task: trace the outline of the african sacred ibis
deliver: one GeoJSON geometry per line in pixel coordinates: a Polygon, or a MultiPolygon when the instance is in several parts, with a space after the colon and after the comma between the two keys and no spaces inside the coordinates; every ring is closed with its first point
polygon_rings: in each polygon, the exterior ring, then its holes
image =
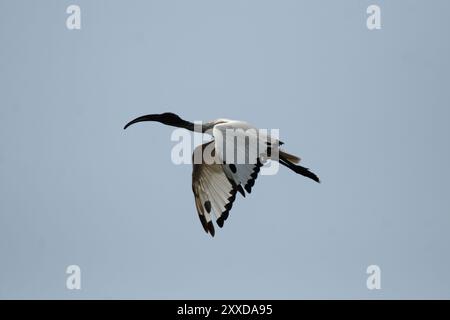
{"type": "Polygon", "coordinates": [[[253,162],[247,154],[245,163],[231,161],[226,157],[227,145],[233,144],[234,151],[237,147],[237,152],[249,153],[249,143],[235,145],[235,136],[229,137],[228,130],[242,131],[234,135],[245,134],[252,129],[256,129],[245,122],[225,119],[220,119],[204,123],[199,126],[191,122],[182,119],[174,113],[161,113],[141,116],[129,122],[124,129],[135,123],[146,121],[155,121],[167,125],[186,129],[192,131],[211,134],[214,139],[195,148],[194,155],[198,152],[203,153],[207,148],[214,159],[211,163],[203,160],[199,163],[193,160],[192,185],[197,211],[204,230],[214,236],[215,232],[211,216],[212,210],[216,218],[217,226],[222,227],[229,214],[238,191],[245,197],[245,192],[250,193],[264,160],[262,156],[277,161],[293,171],[320,183],[319,178],[307,168],[297,165],[301,159],[280,149],[283,143],[267,134],[252,134],[258,143],[259,148],[253,162]]]}

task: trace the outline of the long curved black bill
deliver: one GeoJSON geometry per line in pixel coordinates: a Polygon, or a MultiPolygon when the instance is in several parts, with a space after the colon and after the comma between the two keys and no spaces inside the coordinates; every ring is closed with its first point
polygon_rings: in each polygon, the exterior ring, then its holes
{"type": "Polygon", "coordinates": [[[140,122],[149,121],[156,121],[160,122],[161,120],[161,115],[159,114],[149,114],[151,115],[147,115],[141,116],[129,122],[124,126],[124,130],[126,129],[133,124],[140,122]]]}

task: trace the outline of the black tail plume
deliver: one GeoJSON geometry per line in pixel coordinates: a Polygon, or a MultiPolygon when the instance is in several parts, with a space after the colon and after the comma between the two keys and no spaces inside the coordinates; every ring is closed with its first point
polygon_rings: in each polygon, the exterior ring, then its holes
{"type": "Polygon", "coordinates": [[[294,164],[290,162],[282,157],[280,157],[279,162],[280,163],[298,174],[300,174],[313,180],[319,183],[320,183],[320,180],[318,176],[309,170],[309,169],[299,165],[294,164]]]}

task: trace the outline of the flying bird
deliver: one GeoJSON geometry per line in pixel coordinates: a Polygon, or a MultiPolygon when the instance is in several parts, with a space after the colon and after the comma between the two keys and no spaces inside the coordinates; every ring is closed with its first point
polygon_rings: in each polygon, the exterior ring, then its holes
{"type": "Polygon", "coordinates": [[[133,124],[146,121],[155,121],[170,126],[186,129],[192,131],[210,134],[213,139],[195,148],[193,155],[200,152],[202,155],[207,149],[215,161],[211,162],[199,161],[193,161],[192,186],[197,211],[204,230],[214,237],[215,231],[212,220],[214,214],[217,225],[222,228],[229,214],[238,192],[244,197],[251,192],[261,167],[267,159],[274,160],[298,174],[302,175],[319,183],[319,178],[307,168],[299,165],[300,158],[284,151],[279,147],[284,143],[267,134],[261,133],[254,127],[245,122],[225,119],[219,119],[203,123],[198,125],[183,119],[173,113],[167,112],[160,114],[153,114],[141,116],[127,123],[123,129],[126,129],[133,124]],[[229,135],[227,130],[235,130],[237,136],[250,132],[259,132],[251,138],[258,142],[259,150],[251,160],[248,142],[240,145],[235,143],[235,137],[229,135]],[[233,149],[246,155],[246,163],[230,161],[226,155],[229,150],[226,145],[233,145],[233,149]]]}

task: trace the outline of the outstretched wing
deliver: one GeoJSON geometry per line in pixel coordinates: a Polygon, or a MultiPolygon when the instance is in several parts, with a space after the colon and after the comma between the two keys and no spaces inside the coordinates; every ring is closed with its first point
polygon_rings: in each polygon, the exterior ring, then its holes
{"type": "MultiPolygon", "coordinates": [[[[221,163],[214,163],[210,164],[206,163],[196,164],[194,158],[193,160],[192,187],[195,199],[196,207],[204,230],[214,236],[215,232],[212,221],[214,213],[217,224],[222,227],[229,214],[231,208],[235,199],[236,194],[238,187],[234,181],[228,178],[221,163]]],[[[207,146],[215,141],[211,141],[197,147],[194,151],[194,156],[200,149],[202,153],[206,146],[207,146]]]]}
{"type": "Polygon", "coordinates": [[[262,155],[271,158],[273,151],[278,151],[279,147],[282,143],[279,140],[261,132],[247,123],[240,121],[228,121],[228,122],[214,126],[213,131],[213,135],[215,139],[215,147],[218,160],[223,163],[225,173],[238,186],[238,190],[245,197],[244,189],[250,194],[262,165],[260,159],[262,155]]]}

